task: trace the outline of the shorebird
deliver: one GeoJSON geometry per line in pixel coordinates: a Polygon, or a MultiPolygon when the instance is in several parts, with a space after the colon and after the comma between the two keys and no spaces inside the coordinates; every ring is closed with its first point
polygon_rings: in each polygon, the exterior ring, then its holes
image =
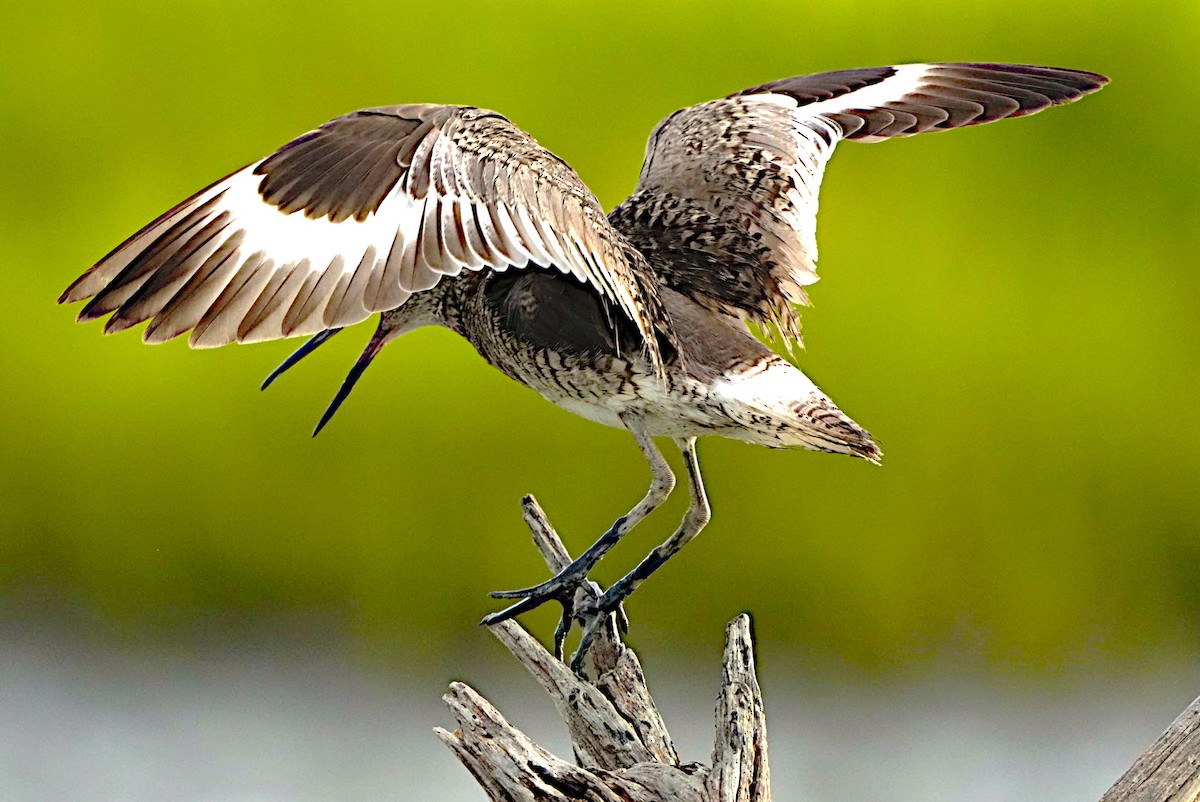
{"type": "Polygon", "coordinates": [[[841,140],[871,142],[1028,115],[1098,90],[1108,79],[1092,72],[1024,65],[944,63],[843,70],[773,81],[674,112],[652,130],[636,191],[608,214],[570,167],[497,112],[469,106],[401,105],[360,110],[332,120],[186,199],[125,241],[69,287],[59,302],[88,301],[77,317],[83,322],[107,315],[106,333],[148,321],[144,341],[157,344],[188,332],[194,348],[306,335],[313,337],[268,377],[263,387],[340,330],[379,313],[379,325],[316,428],[320,432],[382,347],[420,326],[444,326],[463,336],[490,364],[549,400],[585,418],[629,431],[649,463],[652,480],[647,494],[564,571],[541,585],[492,595],[520,601],[484,620],[489,623],[513,617],[552,599],[564,602],[564,619],[555,636],[558,651],[574,616],[584,625],[574,663],[578,669],[598,626],[635,588],[702,530],[711,517],[696,452],[696,437],[712,434],[760,444],[846,454],[877,463],[882,453],[870,436],[797,368],[750,333],[750,326],[772,329],[788,348],[802,338],[798,311],[817,276],[815,230],[819,183],[834,147],[841,140]],[[690,486],[690,504],[677,530],[583,612],[570,609],[575,589],[612,546],[668,498],[676,481],[654,438],[672,437],[682,452],[690,486]]]}

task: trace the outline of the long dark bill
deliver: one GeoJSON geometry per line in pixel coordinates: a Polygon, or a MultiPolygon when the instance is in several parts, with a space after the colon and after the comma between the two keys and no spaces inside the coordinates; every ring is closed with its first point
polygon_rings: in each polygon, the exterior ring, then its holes
{"type": "Polygon", "coordinates": [[[388,331],[381,325],[372,337],[342,383],[338,391],[313,431],[312,436],[316,437],[337,411],[348,396],[361,376],[386,343],[388,331]]]}
{"type": "Polygon", "coordinates": [[[260,389],[265,390],[280,376],[317,348],[343,329],[340,328],[330,328],[322,331],[310,338],[268,375],[263,382],[260,389]]]}

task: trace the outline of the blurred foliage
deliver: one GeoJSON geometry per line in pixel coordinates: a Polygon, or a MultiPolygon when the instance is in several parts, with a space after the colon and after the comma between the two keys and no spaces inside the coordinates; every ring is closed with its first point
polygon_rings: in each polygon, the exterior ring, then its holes
{"type": "MultiPolygon", "coordinates": [[[[803,3],[540,3],[250,2],[68,4],[7,5],[0,61],[0,136],[4,410],[0,423],[0,589],[7,621],[65,621],[87,637],[131,642],[236,632],[274,621],[330,647],[402,659],[443,659],[480,649],[487,591],[537,581],[545,574],[520,525],[518,497],[535,491],[572,547],[580,550],[643,492],[649,475],[630,438],[562,412],[486,367],[465,343],[442,331],[418,331],[388,349],[325,434],[310,440],[311,427],[372,327],[337,339],[262,396],[257,383],[296,343],[190,352],[182,342],[149,349],[133,334],[105,338],[52,303],[60,290],[111,247],[182,197],[333,116],[363,106],[416,101],[464,102],[498,109],[569,161],[610,208],[633,187],[649,129],[670,111],[776,77],[917,59],[1013,61],[1092,69],[1114,77],[1103,93],[1028,120],[874,146],[842,145],[822,195],[822,275],[799,363],[884,445],[885,465],[708,440],[700,450],[716,514],[710,529],[631,601],[635,642],[686,655],[742,608],[755,612],[761,636],[797,657],[892,671],[943,657],[997,669],[1197,653],[1200,551],[1198,172],[1194,149],[1200,104],[1194,80],[1200,13],[1194,0],[1096,5],[1015,0],[803,3]]],[[[683,509],[682,494],[605,560],[598,577],[609,582],[668,533],[683,509]]],[[[541,610],[530,622],[548,634],[554,612],[541,610]]]]}

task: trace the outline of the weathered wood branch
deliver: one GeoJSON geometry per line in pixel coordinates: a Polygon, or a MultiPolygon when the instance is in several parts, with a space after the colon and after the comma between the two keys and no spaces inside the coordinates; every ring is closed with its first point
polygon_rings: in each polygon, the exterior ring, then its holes
{"type": "MultiPolygon", "coordinates": [[[[457,731],[435,730],[494,800],[540,802],[718,802],[770,802],[765,721],[760,690],[755,675],[752,635],[748,616],[741,615],[728,626],[721,691],[718,701],[713,766],[682,764],[664,722],[648,690],[638,657],[622,642],[612,621],[597,639],[590,656],[595,680],[590,682],[576,675],[513,620],[489,627],[551,697],[569,731],[575,752],[574,764],[552,754],[510,725],[488,701],[462,683],[454,683],[444,698],[457,722],[457,731]]],[[[569,555],[534,498],[523,499],[524,514],[538,548],[552,571],[557,572],[571,561],[569,555]]],[[[582,594],[596,594],[596,587],[581,588],[582,594]]]]}
{"type": "Polygon", "coordinates": [[[1176,719],[1158,739],[1144,752],[1115,784],[1105,794],[1099,802],[1197,802],[1200,798],[1200,698],[1196,698],[1176,719]]]}
{"type": "MultiPolygon", "coordinates": [[[[568,729],[575,753],[573,763],[548,752],[507,722],[494,706],[464,683],[453,683],[444,698],[457,723],[456,731],[435,730],[494,801],[515,802],[771,802],[763,697],[756,677],[750,618],[743,614],[728,625],[721,686],[716,705],[716,733],[711,765],[682,764],[658,709],[650,695],[638,657],[621,640],[614,621],[609,622],[590,654],[594,678],[590,682],[576,675],[517,623],[509,620],[489,628],[551,697],[568,729]]],[[[1200,697],[1192,703],[1103,796],[1100,802],[1200,802],[1200,697]]],[[[537,546],[552,572],[558,573],[571,558],[535,499],[523,499],[524,516],[537,546]]],[[[578,592],[594,598],[599,589],[593,584],[578,592]]],[[[592,600],[577,597],[577,607],[592,600]]]]}

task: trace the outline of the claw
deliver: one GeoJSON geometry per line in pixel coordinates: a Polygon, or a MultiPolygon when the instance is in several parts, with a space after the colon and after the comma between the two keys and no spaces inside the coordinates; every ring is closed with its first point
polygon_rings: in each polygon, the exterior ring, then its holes
{"type": "Polygon", "coordinates": [[[554,655],[560,662],[564,662],[564,646],[565,640],[570,631],[575,619],[575,611],[573,603],[569,605],[564,603],[561,617],[559,622],[556,627],[554,634],[554,655]]]}
{"type": "Polygon", "coordinates": [[[536,608],[552,598],[562,604],[562,612],[554,633],[554,655],[560,662],[564,660],[564,643],[576,618],[576,610],[573,593],[547,598],[525,598],[503,610],[486,616],[480,623],[488,626],[508,620],[536,608]]]}

